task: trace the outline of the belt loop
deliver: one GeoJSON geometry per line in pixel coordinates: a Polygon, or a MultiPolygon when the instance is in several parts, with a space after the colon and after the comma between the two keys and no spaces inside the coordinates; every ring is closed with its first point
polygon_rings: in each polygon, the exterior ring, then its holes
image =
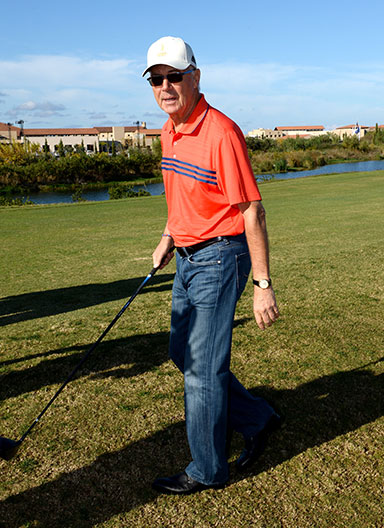
{"type": "Polygon", "coordinates": [[[190,256],[190,255],[185,247],[178,247],[176,248],[178,253],[182,256],[189,258],[190,256]]]}

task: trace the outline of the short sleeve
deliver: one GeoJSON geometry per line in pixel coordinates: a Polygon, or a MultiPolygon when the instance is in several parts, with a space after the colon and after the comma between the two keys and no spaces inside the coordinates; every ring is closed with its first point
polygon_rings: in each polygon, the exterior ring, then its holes
{"type": "Polygon", "coordinates": [[[227,130],[219,142],[216,154],[216,164],[219,188],[227,198],[231,205],[252,201],[261,200],[261,196],[252,170],[244,137],[240,129],[235,125],[227,130]]]}

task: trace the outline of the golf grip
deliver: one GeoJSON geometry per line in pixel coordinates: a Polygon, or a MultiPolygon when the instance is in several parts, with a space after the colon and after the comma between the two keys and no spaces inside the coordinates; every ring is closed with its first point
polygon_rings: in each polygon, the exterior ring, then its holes
{"type": "Polygon", "coordinates": [[[85,362],[98,345],[115,324],[135,298],[141,291],[146,284],[154,275],[158,270],[160,266],[158,267],[154,267],[141,283],[137,289],[129,299],[96,341],[90,348],[81,360],[72,371],[58,390],[23,435],[20,440],[21,443],[35,426],[51,405],[56,399],[75,374],[85,362]]]}

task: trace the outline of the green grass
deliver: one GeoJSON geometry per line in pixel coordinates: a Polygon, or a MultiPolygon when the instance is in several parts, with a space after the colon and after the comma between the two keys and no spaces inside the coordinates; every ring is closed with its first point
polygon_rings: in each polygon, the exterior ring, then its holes
{"type": "MultiPolygon", "coordinates": [[[[250,283],[239,303],[234,331],[232,369],[247,388],[270,399],[287,418],[283,429],[274,436],[261,460],[245,475],[236,475],[231,464],[231,484],[224,489],[186,497],[161,496],[150,489],[154,478],[178,472],[190,461],[183,420],[183,378],[167,358],[167,347],[174,262],[157,274],[116,325],[23,444],[18,457],[9,462],[0,461],[0,527],[89,528],[164,527],[351,528],[384,527],[383,486],[384,465],[383,374],[383,221],[384,171],[269,182],[261,187],[267,214],[270,239],[272,274],[282,316],[276,325],[261,333],[252,319],[250,283]]],[[[98,203],[0,208],[0,355],[0,435],[17,439],[25,430],[152,267],[151,254],[165,225],[166,205],[163,196],[98,203]]],[[[234,436],[231,462],[242,450],[242,438],[234,436]]]]}

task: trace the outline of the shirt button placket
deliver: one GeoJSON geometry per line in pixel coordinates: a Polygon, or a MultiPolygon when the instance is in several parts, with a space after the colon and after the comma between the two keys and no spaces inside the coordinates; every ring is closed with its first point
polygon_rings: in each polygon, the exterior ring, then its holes
{"type": "MultiPolygon", "coordinates": [[[[173,147],[176,147],[178,143],[179,137],[181,136],[177,137],[177,135],[176,135],[174,140],[173,143],[173,147]]],[[[177,157],[175,153],[174,152],[173,157],[175,159],[177,157]]]]}

